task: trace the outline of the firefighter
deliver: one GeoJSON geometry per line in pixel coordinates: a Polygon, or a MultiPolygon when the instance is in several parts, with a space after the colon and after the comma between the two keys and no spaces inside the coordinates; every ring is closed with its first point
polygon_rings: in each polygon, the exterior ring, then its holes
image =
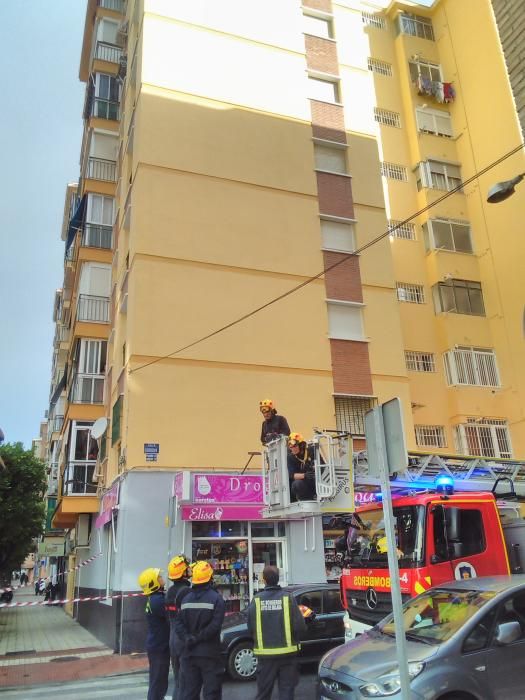
{"type": "Polygon", "coordinates": [[[149,663],[149,684],[147,700],[164,700],[168,688],[170,663],[169,642],[169,625],[165,608],[164,581],[159,568],[147,568],[139,574],[138,582],[147,598],[145,610],[148,626],[148,632],[146,642],[146,647],[149,663]]]}
{"type": "Polygon", "coordinates": [[[271,399],[264,399],[259,402],[259,408],[264,418],[261,430],[261,443],[264,445],[277,438],[281,435],[290,435],[290,429],[287,421],[284,416],[278,415],[271,399]]]}
{"type": "Polygon", "coordinates": [[[300,647],[299,642],[306,632],[306,624],[299,607],[290,593],[283,590],[279,585],[279,570],[273,566],[266,566],[263,571],[264,589],[254,597],[248,609],[248,626],[254,641],[254,653],[257,658],[257,691],[256,700],[270,700],[276,679],[278,678],[279,700],[293,700],[296,686],[299,679],[297,656],[300,647]]]}
{"type": "Polygon", "coordinates": [[[291,499],[293,501],[313,500],[316,498],[315,475],[315,464],[314,449],[312,446],[308,446],[302,435],[296,432],[294,432],[289,435],[288,444],[290,452],[288,456],[287,466],[289,474],[291,499]]]}
{"type": "Polygon", "coordinates": [[[220,637],[221,629],[225,614],[225,604],[221,595],[212,587],[213,569],[207,561],[196,561],[192,566],[192,587],[182,600],[175,619],[176,634],[180,639],[185,641],[181,656],[181,666],[183,682],[182,691],[182,700],[199,700],[202,688],[205,700],[222,700],[222,677],[224,670],[221,654],[220,637]]]}
{"type": "Polygon", "coordinates": [[[182,554],[172,558],[168,566],[168,578],[173,582],[166,594],[166,610],[168,614],[170,626],[170,653],[174,679],[174,687],[172,700],[180,699],[182,685],[180,667],[180,658],[183,648],[183,641],[177,637],[175,626],[175,621],[176,615],[180,608],[181,601],[189,590],[190,583],[189,578],[190,572],[189,563],[185,556],[182,554]]]}

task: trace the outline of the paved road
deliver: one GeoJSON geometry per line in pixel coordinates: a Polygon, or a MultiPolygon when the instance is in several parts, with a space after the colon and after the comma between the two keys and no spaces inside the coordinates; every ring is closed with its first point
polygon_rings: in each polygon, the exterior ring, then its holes
{"type": "MultiPolygon", "coordinates": [[[[93,679],[33,687],[21,687],[11,690],[0,691],[0,700],[58,700],[96,700],[105,698],[135,700],[144,700],[147,694],[147,674],[140,673],[119,676],[101,677],[93,679]]],[[[295,696],[296,700],[315,700],[315,684],[316,674],[315,666],[301,666],[301,680],[295,696]]],[[[223,700],[252,700],[255,696],[255,683],[242,683],[227,681],[223,685],[223,700]]],[[[167,697],[171,699],[171,685],[167,697]]],[[[276,688],[273,697],[277,698],[276,688]]]]}

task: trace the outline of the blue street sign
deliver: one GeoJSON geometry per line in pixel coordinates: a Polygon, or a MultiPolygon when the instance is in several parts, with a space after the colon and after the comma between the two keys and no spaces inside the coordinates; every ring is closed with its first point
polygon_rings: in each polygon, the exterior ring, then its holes
{"type": "Polygon", "coordinates": [[[157,454],[155,453],[146,453],[146,461],[149,462],[149,461],[156,462],[157,460],[157,454]]]}
{"type": "Polygon", "coordinates": [[[160,448],[159,443],[144,443],[144,452],[147,454],[159,454],[160,450],[160,448]]]}

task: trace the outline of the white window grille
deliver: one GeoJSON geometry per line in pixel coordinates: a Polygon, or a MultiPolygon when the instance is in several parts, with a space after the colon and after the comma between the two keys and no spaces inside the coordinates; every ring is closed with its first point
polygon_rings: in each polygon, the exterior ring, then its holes
{"type": "Polygon", "coordinates": [[[407,370],[421,372],[435,372],[435,363],[434,354],[420,351],[405,351],[405,358],[407,370]]]}
{"type": "Polygon", "coordinates": [[[425,17],[407,13],[403,13],[398,16],[398,29],[400,33],[406,34],[434,41],[435,39],[431,20],[425,17]]]}
{"type": "Polygon", "coordinates": [[[381,168],[381,175],[387,178],[399,181],[408,182],[408,177],[407,170],[404,166],[387,162],[381,162],[380,166],[381,168]]]}
{"type": "Polygon", "coordinates": [[[371,26],[375,28],[381,29],[385,30],[387,26],[385,18],[372,12],[362,11],[361,15],[363,24],[366,26],[371,26]]]}
{"type": "Polygon", "coordinates": [[[449,163],[430,160],[419,163],[416,169],[416,179],[417,189],[430,188],[447,191],[450,191],[457,188],[461,188],[461,172],[459,166],[449,163]]]}
{"type": "Polygon", "coordinates": [[[421,59],[409,61],[409,70],[412,83],[418,83],[419,79],[429,80],[432,82],[442,82],[442,74],[440,65],[421,59]]]}
{"type": "Polygon", "coordinates": [[[453,135],[451,116],[447,111],[422,108],[416,108],[416,119],[418,131],[441,136],[452,137],[453,135]]]}
{"type": "Polygon", "coordinates": [[[497,387],[501,386],[494,350],[471,347],[459,347],[444,353],[444,363],[448,385],[463,385],[497,387]]]}
{"type": "Polygon", "coordinates": [[[455,220],[437,219],[431,219],[423,225],[425,244],[426,250],[443,249],[456,252],[469,253],[473,252],[470,227],[469,223],[455,220]]]}
{"type": "Polygon", "coordinates": [[[339,89],[338,82],[334,80],[329,80],[317,78],[312,76],[308,76],[308,97],[311,99],[327,102],[334,103],[339,103],[339,89]]]}
{"type": "Polygon", "coordinates": [[[346,147],[342,148],[342,147],[327,145],[323,143],[314,143],[314,156],[316,169],[329,172],[334,172],[340,174],[347,174],[346,151],[346,147]]]}
{"type": "Polygon", "coordinates": [[[388,225],[390,232],[390,236],[403,239],[410,240],[416,240],[416,228],[414,223],[410,222],[401,223],[400,221],[394,220],[389,220],[388,225]]]}
{"type": "Polygon", "coordinates": [[[401,282],[397,282],[396,285],[397,297],[399,301],[412,303],[423,304],[425,303],[425,298],[424,287],[421,285],[401,282]]]}
{"type": "Polygon", "coordinates": [[[401,121],[399,113],[384,109],[376,107],[374,110],[374,117],[375,121],[383,125],[387,126],[391,126],[399,128],[401,127],[401,121]]]}
{"type": "Polygon", "coordinates": [[[470,418],[466,424],[455,425],[455,435],[456,449],[460,454],[505,459],[510,459],[513,455],[509,429],[506,419],[470,418]]]}
{"type": "Polygon", "coordinates": [[[374,73],[381,75],[390,77],[393,75],[392,64],[375,58],[369,57],[368,60],[368,70],[374,73]]]}
{"type": "Polygon", "coordinates": [[[437,313],[442,312],[484,316],[485,312],[481,283],[471,281],[454,279],[450,279],[446,281],[433,286],[433,294],[435,309],[437,313]]]}
{"type": "Polygon", "coordinates": [[[447,446],[444,427],[435,425],[416,425],[415,427],[416,443],[418,446],[443,448],[447,446]]]}
{"type": "Polygon", "coordinates": [[[365,415],[367,411],[373,408],[377,405],[377,399],[373,397],[347,396],[334,396],[335,403],[336,427],[338,431],[347,431],[354,436],[363,436],[365,433],[365,415]]]}

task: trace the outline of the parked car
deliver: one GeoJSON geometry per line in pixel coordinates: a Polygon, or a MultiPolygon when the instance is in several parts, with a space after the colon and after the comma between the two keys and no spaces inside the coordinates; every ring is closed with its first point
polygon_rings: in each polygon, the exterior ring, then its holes
{"type": "MultiPolygon", "coordinates": [[[[522,669],[525,650],[525,575],[466,579],[435,587],[405,603],[403,616],[406,636],[412,700],[522,700],[525,696],[525,682],[522,669]]],[[[328,653],[322,658],[319,668],[318,696],[319,700],[357,700],[368,698],[399,697],[400,689],[393,616],[389,615],[368,632],[328,653]]]]}
{"type": "MultiPolygon", "coordinates": [[[[338,584],[307,584],[289,586],[284,589],[291,592],[298,604],[307,605],[316,613],[315,620],[308,624],[307,637],[301,641],[300,661],[317,661],[328,650],[344,642],[343,611],[340,599],[338,584]]],[[[248,630],[246,612],[240,612],[226,617],[222,628],[221,637],[222,651],[227,671],[231,678],[238,680],[250,680],[255,678],[257,660],[253,653],[253,640],[248,630]]]]}

